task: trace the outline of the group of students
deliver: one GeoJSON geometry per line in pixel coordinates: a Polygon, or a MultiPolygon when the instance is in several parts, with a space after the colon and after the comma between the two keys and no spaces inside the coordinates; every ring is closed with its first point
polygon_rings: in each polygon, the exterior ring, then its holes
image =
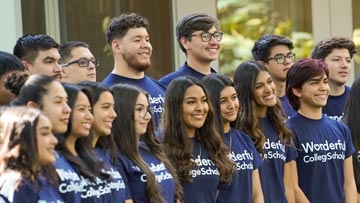
{"type": "Polygon", "coordinates": [[[180,47],[186,56],[186,62],[182,67],[158,80],[145,75],[145,70],[150,67],[152,49],[147,31],[149,25],[145,17],[132,13],[121,15],[112,19],[106,31],[106,36],[114,57],[114,70],[100,83],[95,81],[96,71],[99,61],[93,57],[86,44],[79,42],[69,42],[59,47],[46,36],[29,35],[20,39],[14,49],[14,54],[19,57],[24,65],[25,72],[7,73],[4,79],[6,88],[15,95],[10,104],[1,109],[0,128],[0,202],[100,202],[201,203],[216,202],[220,203],[247,202],[261,203],[312,202],[357,202],[360,187],[358,135],[360,131],[356,112],[359,107],[360,79],[356,79],[351,89],[345,85],[350,69],[350,63],[355,50],[353,42],[345,38],[333,38],[322,41],[315,45],[311,59],[303,59],[296,61],[292,42],[282,36],[266,35],[257,40],[252,51],[255,60],[242,62],[235,70],[233,78],[217,73],[209,64],[218,57],[223,34],[216,19],[206,14],[191,14],[181,18],[176,27],[176,36],[180,47]],[[39,38],[50,43],[33,54],[27,53],[39,38]],[[344,117],[344,122],[336,121],[329,113],[325,113],[323,107],[341,112],[336,118],[344,117]],[[329,107],[328,98],[333,98],[340,107],[329,107]],[[47,64],[54,69],[39,68],[39,63],[47,64]],[[31,42],[29,47],[22,47],[31,42]]]}

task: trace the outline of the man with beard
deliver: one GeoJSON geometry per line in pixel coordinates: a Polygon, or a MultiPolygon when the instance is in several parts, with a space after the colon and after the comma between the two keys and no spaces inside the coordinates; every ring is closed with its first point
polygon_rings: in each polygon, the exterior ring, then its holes
{"type": "Polygon", "coordinates": [[[105,86],[109,87],[119,83],[128,83],[140,87],[148,93],[151,109],[154,114],[155,127],[159,126],[161,115],[164,109],[163,107],[165,91],[166,87],[162,85],[156,80],[148,76],[146,76],[144,72],[150,67],[151,63],[152,46],[151,46],[148,32],[149,24],[147,19],[135,13],[131,13],[129,14],[123,14],[112,19],[106,30],[106,37],[113,53],[114,63],[114,67],[111,73],[108,74],[102,82],[105,86]]]}
{"type": "Polygon", "coordinates": [[[221,42],[223,34],[220,30],[219,23],[217,19],[206,14],[202,13],[196,13],[185,16],[179,20],[176,27],[176,37],[181,50],[186,54],[186,62],[180,68],[173,72],[166,75],[159,80],[161,83],[167,86],[175,78],[181,76],[192,76],[200,80],[208,74],[216,72],[211,66],[211,62],[217,59],[221,48],[221,42]]]}
{"type": "Polygon", "coordinates": [[[27,73],[31,75],[36,74],[40,74],[47,75],[53,77],[58,80],[61,80],[62,76],[62,68],[59,63],[61,58],[58,51],[59,45],[54,39],[47,35],[41,34],[28,34],[30,35],[25,35],[19,38],[13,49],[13,54],[19,58],[22,62],[24,66],[27,73]]]}

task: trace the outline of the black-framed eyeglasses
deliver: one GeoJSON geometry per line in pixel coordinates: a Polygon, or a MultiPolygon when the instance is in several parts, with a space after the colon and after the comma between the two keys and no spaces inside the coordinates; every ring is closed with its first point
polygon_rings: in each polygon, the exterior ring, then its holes
{"type": "Polygon", "coordinates": [[[193,34],[190,36],[198,36],[200,35],[202,41],[205,42],[209,42],[212,38],[213,37],[216,41],[220,42],[221,41],[223,36],[223,32],[215,31],[217,32],[211,33],[213,34],[206,32],[205,32],[198,34],[193,34]]]}
{"type": "Polygon", "coordinates": [[[275,59],[278,64],[285,64],[287,60],[289,62],[294,62],[295,60],[295,55],[294,53],[290,53],[286,55],[282,54],[277,54],[273,57],[268,58],[267,61],[274,59],[275,59]]]}
{"type": "Polygon", "coordinates": [[[136,107],[135,110],[139,112],[139,117],[144,118],[145,120],[146,116],[148,116],[152,117],[152,112],[151,107],[140,106],[140,105],[136,107]]]}
{"type": "Polygon", "coordinates": [[[60,65],[63,67],[69,66],[69,65],[77,63],[80,67],[88,67],[90,62],[91,62],[96,66],[94,67],[98,67],[99,65],[99,59],[90,59],[82,58],[77,60],[76,60],[60,65]]]}

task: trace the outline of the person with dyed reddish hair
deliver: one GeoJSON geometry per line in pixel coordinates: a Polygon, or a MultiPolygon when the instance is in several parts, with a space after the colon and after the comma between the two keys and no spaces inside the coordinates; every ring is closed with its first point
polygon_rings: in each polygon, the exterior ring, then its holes
{"type": "MultiPolygon", "coordinates": [[[[298,150],[297,167],[297,175],[294,179],[299,185],[302,190],[310,202],[325,202],[329,203],[350,202],[356,202],[356,189],[353,171],[353,166],[351,157],[355,150],[352,141],[349,129],[345,124],[329,118],[322,113],[322,109],[326,104],[330,91],[328,80],[329,71],[326,64],[322,60],[306,59],[302,59],[294,64],[292,68],[288,71],[286,79],[286,93],[290,103],[297,112],[297,114],[288,120],[289,127],[293,130],[295,137],[295,145],[298,150]]],[[[298,193],[296,198],[305,198],[304,196],[300,197],[298,193]]]]}

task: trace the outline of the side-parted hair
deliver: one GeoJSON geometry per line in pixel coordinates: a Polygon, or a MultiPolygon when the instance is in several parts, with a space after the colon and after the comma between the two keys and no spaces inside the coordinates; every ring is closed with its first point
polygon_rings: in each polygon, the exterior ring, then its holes
{"type": "Polygon", "coordinates": [[[135,107],[137,99],[140,94],[144,94],[149,99],[147,93],[143,90],[136,86],[128,84],[117,84],[111,87],[115,99],[115,110],[118,116],[115,119],[113,123],[113,132],[116,144],[120,152],[131,160],[146,174],[147,180],[146,194],[149,203],[160,203],[164,201],[155,176],[147,164],[142,158],[139,151],[139,147],[143,147],[139,143],[140,140],[147,144],[148,149],[144,148],[165,164],[166,167],[170,172],[174,178],[176,189],[176,199],[182,199],[182,188],[177,178],[177,176],[173,167],[163,151],[162,145],[155,135],[155,131],[153,123],[153,119],[151,119],[145,133],[139,139],[136,135],[135,118],[135,107]]]}
{"type": "Polygon", "coordinates": [[[294,48],[293,43],[288,39],[282,36],[280,36],[271,34],[269,35],[265,35],[260,38],[254,43],[254,48],[253,46],[252,51],[253,59],[256,61],[260,61],[267,62],[269,57],[270,56],[272,47],[279,45],[284,45],[288,47],[291,51],[294,48]]]}
{"type": "Polygon", "coordinates": [[[144,17],[138,14],[134,13],[131,13],[127,14],[122,14],[119,16],[112,18],[105,32],[107,41],[110,46],[111,46],[112,41],[117,38],[121,39],[125,36],[129,29],[136,28],[145,28],[147,31],[149,28],[149,24],[148,20],[144,17]]]}
{"type": "MultiPolygon", "coordinates": [[[[233,82],[230,78],[222,74],[218,73],[214,73],[206,76],[202,79],[202,83],[207,90],[209,94],[209,98],[212,104],[213,104],[214,110],[215,116],[216,114],[215,121],[216,127],[219,133],[222,135],[224,134],[224,130],[223,121],[221,114],[220,103],[220,95],[222,90],[227,87],[232,87],[236,88],[233,82]]],[[[233,128],[236,122],[237,121],[232,121],[234,122],[230,122],[233,128]]],[[[240,117],[238,114],[238,118],[240,117]]]]}
{"type": "Polygon", "coordinates": [[[353,57],[353,56],[356,52],[356,48],[354,42],[350,39],[343,37],[332,37],[320,41],[314,45],[314,46],[311,53],[311,58],[314,59],[320,59],[324,60],[334,49],[341,49],[343,48],[348,50],[351,58],[353,57]]]}
{"type": "Polygon", "coordinates": [[[209,154],[210,158],[214,163],[220,172],[220,180],[223,182],[227,182],[231,181],[234,163],[227,157],[228,150],[216,128],[215,123],[215,114],[207,92],[205,88],[198,79],[188,76],[183,76],[174,79],[169,85],[166,92],[165,101],[165,112],[163,116],[163,135],[165,151],[171,161],[176,168],[178,176],[181,182],[191,182],[192,179],[189,172],[197,167],[196,164],[190,161],[193,149],[193,142],[186,136],[185,123],[182,115],[183,111],[184,94],[187,89],[192,86],[198,86],[202,88],[206,96],[209,109],[204,125],[195,131],[195,138],[200,141],[201,145],[205,147],[209,154]]]}
{"type": "Polygon", "coordinates": [[[43,166],[40,164],[39,159],[38,148],[41,147],[37,145],[37,126],[41,115],[45,116],[40,110],[33,108],[23,107],[11,107],[4,109],[1,115],[0,120],[1,131],[0,132],[0,175],[4,174],[8,170],[19,172],[21,177],[33,181],[37,180],[42,175],[47,178],[48,182],[56,183],[55,169],[52,165],[46,166],[48,172],[44,173],[43,166]]]}
{"type": "MultiPolygon", "coordinates": [[[[90,81],[83,81],[78,84],[78,85],[89,92],[91,98],[92,106],[93,107],[98,101],[102,93],[107,92],[112,93],[110,89],[98,82],[90,81]]],[[[113,134],[112,132],[110,135],[106,136],[100,136],[95,146],[96,147],[103,150],[108,152],[110,156],[110,160],[114,162],[117,156],[117,150],[113,134]]],[[[91,141],[93,139],[92,132],[90,137],[89,137],[91,141]]]]}
{"type": "Polygon", "coordinates": [[[72,56],[71,52],[73,49],[78,47],[89,48],[89,45],[87,43],[80,41],[69,41],[62,44],[61,44],[58,50],[61,57],[61,63],[65,63],[68,62],[69,58],[73,57],[72,56]]]}
{"type": "Polygon", "coordinates": [[[358,76],[354,81],[351,87],[347,100],[345,107],[343,119],[344,123],[346,123],[350,130],[352,137],[352,141],[356,150],[356,155],[355,153],[352,157],[353,161],[353,165],[355,180],[358,194],[360,192],[360,138],[360,122],[358,114],[359,111],[360,113],[360,104],[359,100],[360,96],[360,77],[358,76]]]}
{"type": "MultiPolygon", "coordinates": [[[[75,143],[75,149],[78,154],[78,156],[73,155],[69,150],[66,145],[66,139],[71,135],[72,129],[72,123],[73,115],[74,111],[71,111],[67,131],[62,135],[58,135],[59,142],[56,148],[59,152],[61,152],[66,159],[71,163],[73,167],[80,171],[81,175],[95,182],[97,177],[108,180],[111,175],[101,172],[101,168],[103,167],[104,163],[98,159],[96,159],[97,155],[92,149],[91,141],[85,137],[78,138],[75,143]]],[[[82,92],[86,95],[91,104],[91,98],[88,90],[79,87],[73,84],[63,83],[63,85],[68,96],[68,105],[72,110],[78,98],[79,93],[82,92]]]]}
{"type": "Polygon", "coordinates": [[[17,56],[19,59],[24,60],[32,64],[37,56],[38,56],[39,51],[50,50],[48,49],[54,48],[58,49],[59,45],[54,39],[47,35],[41,34],[29,34],[23,36],[18,39],[13,49],[13,54],[17,56]]]}
{"type": "MultiPolygon", "coordinates": [[[[252,138],[256,147],[260,154],[264,153],[263,146],[265,142],[265,133],[261,129],[254,95],[255,89],[256,80],[258,76],[261,71],[267,71],[263,64],[259,62],[255,61],[245,61],[238,66],[235,71],[234,76],[234,82],[239,101],[239,107],[240,116],[236,125],[238,129],[242,130],[252,138]]],[[[278,138],[286,143],[293,143],[293,135],[291,131],[287,128],[285,123],[285,119],[282,115],[283,111],[281,104],[278,98],[276,104],[276,105],[272,107],[268,107],[267,110],[266,115],[275,129],[278,134],[278,138]]]]}
{"type": "Polygon", "coordinates": [[[177,22],[176,29],[176,37],[179,45],[182,51],[186,54],[186,51],[180,41],[182,37],[184,37],[189,41],[191,41],[191,35],[196,31],[202,31],[206,32],[212,28],[214,25],[217,30],[221,29],[220,28],[220,25],[218,20],[215,18],[205,13],[192,13],[194,14],[187,15],[183,17],[177,22]]]}
{"type": "Polygon", "coordinates": [[[12,72],[5,80],[5,87],[10,90],[13,94],[17,95],[17,98],[11,102],[11,105],[16,106],[21,106],[25,105],[30,101],[34,102],[34,103],[38,104],[40,109],[43,109],[43,103],[44,105],[43,99],[44,95],[48,94],[49,89],[49,85],[54,82],[59,82],[52,77],[45,75],[37,75],[39,74],[29,76],[26,72],[12,72]]]}
{"type": "Polygon", "coordinates": [[[0,76],[6,73],[14,71],[24,71],[24,66],[19,58],[12,54],[2,51],[0,51],[0,76]]]}
{"type": "Polygon", "coordinates": [[[287,73],[286,78],[286,95],[288,98],[290,104],[291,104],[295,111],[297,111],[300,107],[300,101],[298,97],[293,93],[293,89],[301,89],[303,84],[312,78],[315,77],[323,75],[325,73],[327,77],[329,75],[329,71],[326,64],[321,60],[317,59],[302,59],[294,63],[287,73]]]}

